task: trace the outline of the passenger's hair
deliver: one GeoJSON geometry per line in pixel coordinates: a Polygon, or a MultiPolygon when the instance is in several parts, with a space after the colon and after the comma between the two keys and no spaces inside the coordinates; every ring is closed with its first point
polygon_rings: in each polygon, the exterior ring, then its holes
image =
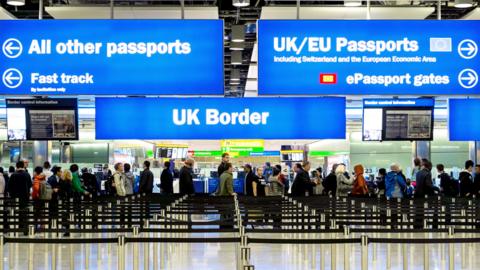
{"type": "Polygon", "coordinates": [[[15,171],[15,167],[14,166],[10,166],[9,169],[9,173],[14,173],[15,171]]]}
{"type": "Polygon", "coordinates": [[[129,163],[125,163],[124,165],[124,169],[125,173],[130,172],[131,166],[129,163]]]}
{"type": "Polygon", "coordinates": [[[480,168],[480,164],[478,164],[474,167],[480,168]]]}
{"type": "Polygon", "coordinates": [[[304,160],[302,164],[303,166],[304,167],[305,167],[311,164],[310,163],[309,161],[305,160],[305,162],[304,160]]]}
{"type": "Polygon", "coordinates": [[[144,161],[144,166],[148,168],[150,168],[150,162],[147,160],[144,161]]]}
{"type": "Polygon", "coordinates": [[[38,175],[42,174],[43,170],[43,168],[39,166],[37,166],[36,168],[35,166],[34,172],[38,175]]]}
{"type": "Polygon", "coordinates": [[[378,172],[378,174],[385,176],[387,173],[385,168],[380,168],[378,172]]]}
{"type": "Polygon", "coordinates": [[[281,170],[280,170],[275,166],[274,168],[273,166],[272,173],[273,176],[278,176],[280,174],[281,170]]]}
{"type": "Polygon", "coordinates": [[[474,162],[471,160],[467,160],[465,163],[465,169],[467,169],[474,166],[474,162]]]}
{"type": "Polygon", "coordinates": [[[51,171],[52,171],[53,175],[56,175],[60,170],[61,172],[61,167],[55,166],[54,166],[51,171]]]}
{"type": "Polygon", "coordinates": [[[345,173],[346,169],[344,164],[338,164],[335,171],[336,174],[341,174],[345,173]]]}
{"type": "Polygon", "coordinates": [[[78,172],[79,168],[80,167],[76,164],[72,164],[70,167],[70,172],[71,170],[72,174],[76,172],[78,172]]]}
{"type": "Polygon", "coordinates": [[[119,170],[122,164],[123,163],[116,163],[114,166],[114,168],[117,172],[119,170]]]}
{"type": "Polygon", "coordinates": [[[222,158],[226,158],[224,157],[229,156],[229,153],[226,153],[226,152],[222,154],[222,158]]]}
{"type": "Polygon", "coordinates": [[[280,171],[282,170],[282,166],[278,164],[274,166],[280,171]]]}
{"type": "Polygon", "coordinates": [[[317,169],[316,167],[316,171],[317,171],[321,174],[323,171],[322,167],[318,167],[317,169]]]}
{"type": "Polygon", "coordinates": [[[429,160],[425,160],[424,162],[424,166],[427,170],[431,170],[433,166],[431,162],[429,160]]]}
{"type": "Polygon", "coordinates": [[[390,170],[393,171],[400,171],[400,166],[396,163],[392,163],[390,167],[390,170]]]}
{"type": "Polygon", "coordinates": [[[164,161],[164,167],[166,168],[170,168],[171,164],[170,161],[166,161],[165,163],[164,161]]]}
{"type": "Polygon", "coordinates": [[[436,165],[437,171],[444,171],[444,165],[442,164],[438,164],[436,165]]]}
{"type": "Polygon", "coordinates": [[[19,169],[24,168],[25,164],[23,160],[21,160],[16,163],[16,168],[19,169]]]}
{"type": "Polygon", "coordinates": [[[0,173],[4,174],[2,173],[4,173],[4,168],[2,167],[0,167],[0,173]]]}
{"type": "Polygon", "coordinates": [[[300,169],[303,169],[303,167],[301,163],[296,163],[294,166],[300,169]]]}
{"type": "Polygon", "coordinates": [[[250,164],[246,164],[245,163],[244,168],[248,168],[251,172],[252,170],[252,166],[250,164]]]}
{"type": "Polygon", "coordinates": [[[420,166],[422,161],[421,159],[417,157],[418,158],[415,158],[413,162],[414,162],[414,166],[420,166]]]}
{"type": "Polygon", "coordinates": [[[62,175],[62,179],[66,181],[72,181],[73,175],[72,177],[72,172],[69,170],[64,170],[63,174],[62,175]]]}
{"type": "Polygon", "coordinates": [[[43,167],[43,168],[48,169],[52,168],[51,167],[51,165],[49,161],[45,161],[43,167]]]}
{"type": "Polygon", "coordinates": [[[232,163],[229,162],[225,164],[225,169],[228,170],[231,168],[233,168],[233,167],[232,163]]]}
{"type": "Polygon", "coordinates": [[[188,158],[185,162],[186,166],[188,164],[190,166],[192,166],[194,163],[195,162],[194,159],[190,158],[188,158]]]}

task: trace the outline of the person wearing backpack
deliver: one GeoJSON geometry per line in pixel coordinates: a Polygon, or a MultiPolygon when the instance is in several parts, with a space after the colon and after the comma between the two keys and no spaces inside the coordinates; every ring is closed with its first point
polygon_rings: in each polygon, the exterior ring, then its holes
{"type": "Polygon", "coordinates": [[[390,167],[390,171],[386,176],[385,180],[385,184],[386,190],[385,195],[387,199],[394,198],[403,198],[406,190],[406,181],[403,175],[402,174],[398,164],[392,164],[390,167]]]}
{"type": "Polygon", "coordinates": [[[338,164],[336,169],[335,172],[337,182],[336,195],[337,196],[347,196],[348,194],[352,189],[353,184],[354,180],[352,177],[348,178],[346,175],[346,168],[344,164],[338,164]]]}
{"type": "MultiPolygon", "coordinates": [[[[41,211],[44,201],[41,195],[45,196],[47,194],[42,194],[42,191],[46,193],[46,188],[44,187],[46,184],[46,178],[44,174],[43,173],[43,168],[39,166],[35,167],[33,176],[32,195],[32,199],[34,202],[35,211],[34,216],[34,220],[35,224],[38,224],[39,218],[40,220],[41,211]]],[[[50,194],[50,200],[51,198],[51,192],[50,194]]]]}

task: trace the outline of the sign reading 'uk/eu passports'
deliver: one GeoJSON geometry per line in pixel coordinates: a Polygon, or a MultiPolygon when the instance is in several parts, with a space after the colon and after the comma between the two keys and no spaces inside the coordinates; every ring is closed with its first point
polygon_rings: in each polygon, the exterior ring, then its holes
{"type": "Polygon", "coordinates": [[[224,95],[223,67],[223,22],[219,20],[32,20],[9,20],[0,22],[0,75],[2,79],[0,86],[0,95],[224,95]]]}
{"type": "Polygon", "coordinates": [[[407,95],[439,95],[480,94],[479,76],[480,66],[478,47],[480,40],[480,21],[436,21],[432,20],[412,21],[349,20],[327,21],[303,20],[259,20],[258,25],[258,90],[261,95],[407,95]]]}
{"type": "Polygon", "coordinates": [[[346,133],[346,121],[345,98],[335,97],[326,98],[96,98],[95,130],[97,139],[241,139],[345,139],[346,133]],[[121,120],[129,125],[112,125],[112,115],[121,120]],[[318,122],[318,117],[328,117],[328,123],[324,124],[318,122]]]}

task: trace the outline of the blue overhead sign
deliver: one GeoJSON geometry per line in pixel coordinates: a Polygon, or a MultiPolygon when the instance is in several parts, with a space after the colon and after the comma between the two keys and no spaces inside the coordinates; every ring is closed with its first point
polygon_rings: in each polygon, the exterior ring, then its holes
{"type": "Polygon", "coordinates": [[[478,75],[480,71],[480,61],[478,52],[480,41],[480,22],[451,20],[445,21],[426,20],[418,21],[345,20],[341,21],[289,20],[259,20],[258,25],[258,90],[261,95],[382,95],[439,95],[480,94],[480,88],[478,75]]]}
{"type": "Polygon", "coordinates": [[[224,95],[223,62],[223,21],[219,20],[32,20],[9,20],[0,22],[0,75],[2,79],[0,83],[0,95],[224,95]]]}
{"type": "Polygon", "coordinates": [[[449,139],[452,141],[480,141],[480,122],[478,118],[480,114],[480,99],[450,99],[449,102],[448,124],[449,130],[449,139]]]}
{"type": "Polygon", "coordinates": [[[327,98],[96,98],[96,117],[95,122],[96,139],[345,139],[346,129],[345,98],[331,97],[327,98]],[[328,123],[323,124],[318,120],[322,117],[328,117],[328,123]],[[116,124],[112,119],[121,119],[121,123],[116,124]]]}

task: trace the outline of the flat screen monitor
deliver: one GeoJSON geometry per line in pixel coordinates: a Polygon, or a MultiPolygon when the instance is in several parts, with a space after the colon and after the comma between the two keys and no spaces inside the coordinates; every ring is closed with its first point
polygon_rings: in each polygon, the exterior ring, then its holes
{"type": "Polygon", "coordinates": [[[300,162],[304,160],[305,156],[305,146],[301,145],[283,145],[282,144],[280,154],[281,152],[281,161],[284,162],[300,162]]]}
{"type": "Polygon", "coordinates": [[[78,140],[78,116],[77,99],[6,99],[7,119],[7,134],[9,141],[42,140],[78,140]]]}
{"type": "Polygon", "coordinates": [[[404,140],[408,141],[433,140],[434,99],[365,99],[363,106],[363,120],[362,135],[363,141],[387,141],[404,140]]]}

